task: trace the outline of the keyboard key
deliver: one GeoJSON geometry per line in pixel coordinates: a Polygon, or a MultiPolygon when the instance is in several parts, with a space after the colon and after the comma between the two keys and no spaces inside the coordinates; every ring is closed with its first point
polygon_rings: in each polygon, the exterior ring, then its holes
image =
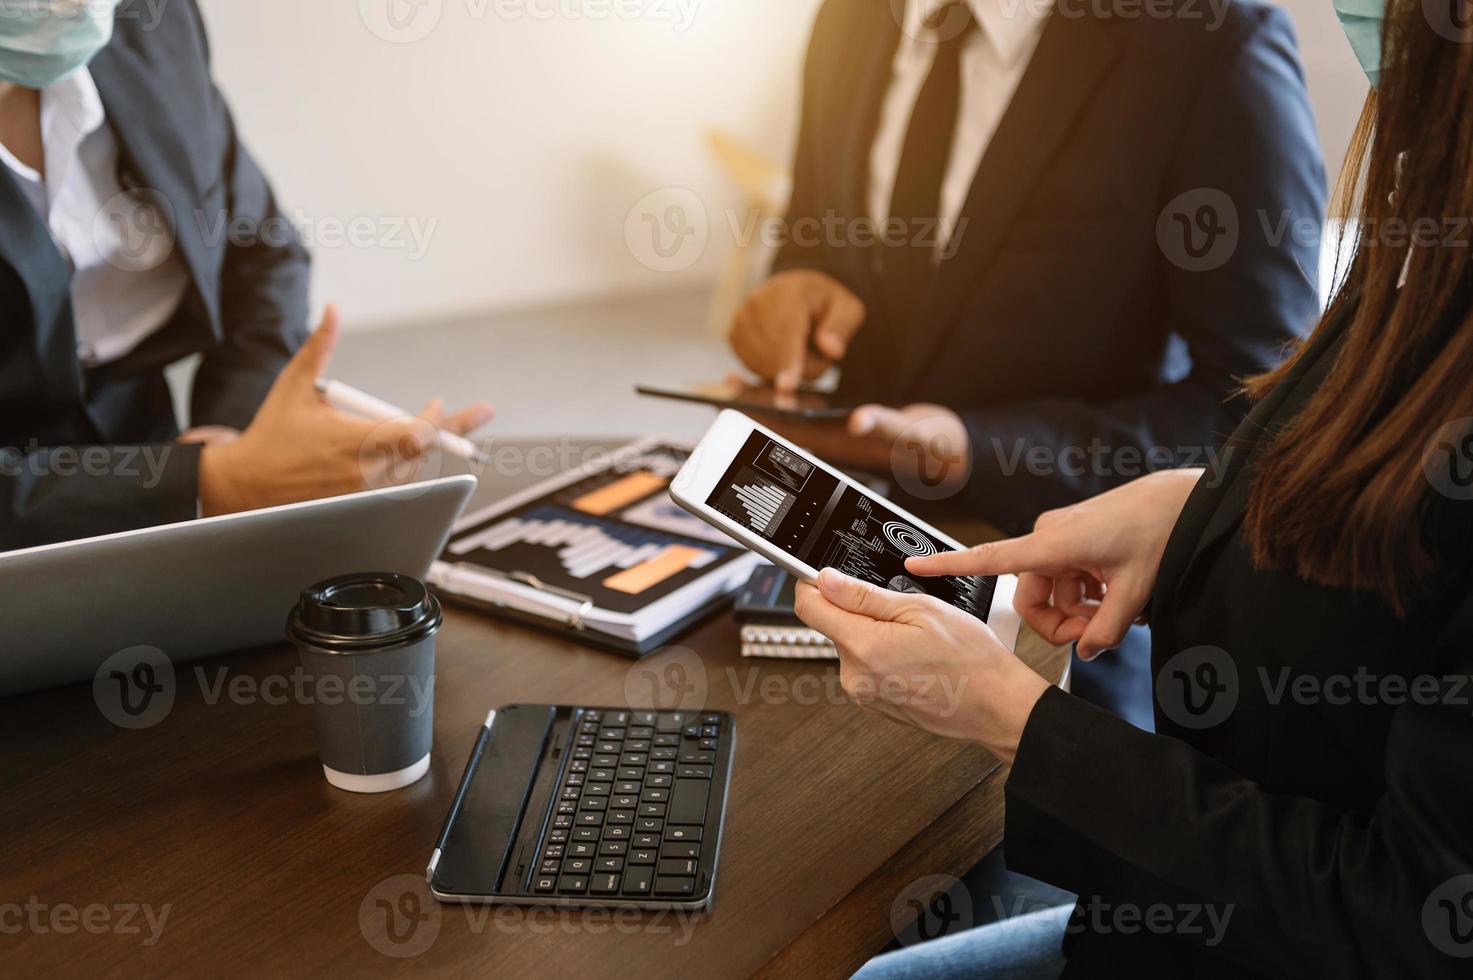
{"type": "Polygon", "coordinates": [[[635,848],[655,848],[661,845],[661,836],[657,833],[636,833],[632,839],[632,846],[635,848]]]}
{"type": "Polygon", "coordinates": [[[648,768],[650,773],[654,775],[672,775],[675,771],[675,762],[671,761],[658,761],[650,763],[648,768]]]}
{"type": "Polygon", "coordinates": [[[710,765],[714,763],[715,757],[713,752],[689,748],[680,751],[679,762],[684,765],[688,764],[697,765],[710,765]]]}
{"type": "Polygon", "coordinates": [[[541,862],[538,867],[538,875],[555,875],[559,873],[561,866],[560,861],[553,859],[549,859],[541,862]]]}
{"type": "Polygon", "coordinates": [[[718,745],[718,739],[714,738],[704,738],[699,741],[698,746],[701,750],[707,750],[709,751],[717,749],[718,745]]]}
{"type": "Polygon", "coordinates": [[[663,826],[663,820],[656,818],[639,818],[636,822],[635,827],[637,831],[641,832],[656,833],[660,832],[663,826]]]}
{"type": "Polygon", "coordinates": [[[642,767],[629,766],[617,769],[617,778],[620,780],[637,781],[644,778],[644,771],[642,767]]]}
{"type": "Polygon", "coordinates": [[[585,781],[584,773],[571,773],[565,782],[565,786],[570,787],[579,787],[583,785],[585,781]]]}
{"type": "Polygon", "coordinates": [[[643,767],[649,760],[648,754],[641,752],[627,752],[620,758],[620,765],[623,767],[643,767]]]}
{"type": "Polygon", "coordinates": [[[635,818],[633,810],[621,809],[608,811],[608,817],[606,822],[610,824],[632,824],[635,818]]]}
{"type": "Polygon", "coordinates": [[[599,730],[598,737],[603,740],[610,740],[617,741],[622,740],[625,736],[625,732],[623,728],[607,726],[599,730]]]}
{"type": "Polygon", "coordinates": [[[612,874],[595,874],[589,884],[589,894],[598,895],[613,895],[618,893],[621,877],[618,873],[612,874]]]}
{"type": "Polygon", "coordinates": [[[673,783],[673,777],[667,774],[663,775],[650,775],[645,781],[645,785],[650,787],[667,788],[673,783]]]}
{"type": "Polygon", "coordinates": [[[556,826],[549,832],[548,839],[549,843],[562,844],[567,842],[569,835],[568,827],[556,826]]]}
{"type": "Polygon", "coordinates": [[[556,878],[548,876],[540,876],[534,880],[534,891],[541,893],[550,893],[554,891],[557,883],[556,878]]]}
{"type": "Polygon", "coordinates": [[[640,791],[640,783],[634,779],[627,781],[621,781],[614,784],[614,792],[620,794],[638,794],[640,791]]]}
{"type": "Polygon", "coordinates": [[[568,857],[590,857],[594,855],[596,851],[594,843],[590,842],[579,842],[570,845],[567,849],[566,853],[568,857]]]}
{"type": "Polygon", "coordinates": [[[698,739],[702,736],[702,729],[700,725],[692,725],[685,728],[683,732],[684,738],[693,740],[698,739]]]}
{"type": "Polygon", "coordinates": [[[655,803],[668,802],[670,790],[661,788],[645,788],[639,798],[644,802],[655,803]]]}
{"type": "Polygon", "coordinates": [[[640,739],[647,740],[653,738],[655,734],[653,727],[644,726],[639,727],[632,727],[628,729],[626,737],[629,739],[640,739]]]}
{"type": "Polygon", "coordinates": [[[590,781],[598,781],[607,782],[615,779],[615,770],[611,768],[594,768],[588,774],[590,781]]]}
{"type": "MultiPolygon", "coordinates": [[[[606,839],[600,844],[598,853],[603,856],[623,856],[627,854],[628,850],[628,841],[610,840],[606,839]]],[[[686,856],[684,855],[670,855],[673,856],[686,856]]]]}
{"type": "Polygon", "coordinates": [[[671,842],[664,844],[660,851],[660,857],[665,858],[681,858],[692,859],[699,856],[699,845],[695,843],[679,843],[671,842]]]}
{"type": "Polygon", "coordinates": [[[669,807],[668,818],[671,823],[697,825],[704,823],[710,787],[710,782],[704,779],[688,780],[682,779],[676,783],[669,807]]]}
{"type": "MultiPolygon", "coordinates": [[[[622,871],[624,862],[622,857],[602,857],[596,859],[594,866],[596,872],[613,873],[622,871]]],[[[690,862],[693,869],[694,867],[694,862],[690,862]]]]}
{"type": "Polygon", "coordinates": [[[543,856],[546,858],[560,858],[564,856],[564,845],[560,843],[553,843],[546,848],[543,856]]]}
{"type": "Polygon", "coordinates": [[[576,875],[562,875],[558,882],[557,890],[564,894],[583,894],[587,887],[587,877],[576,875]]]}
{"type": "Polygon", "coordinates": [[[581,718],[585,721],[596,722],[600,721],[602,714],[601,710],[593,709],[586,709],[581,712],[581,718]]]}
{"type": "Polygon", "coordinates": [[[639,797],[632,794],[630,795],[620,795],[612,797],[610,801],[610,806],[614,808],[625,809],[631,809],[639,805],[639,797]]]}
{"type": "Polygon", "coordinates": [[[663,858],[658,861],[656,872],[658,876],[695,876],[698,862],[694,859],[683,859],[677,858],[671,859],[663,858]]]}
{"type": "Polygon", "coordinates": [[[694,894],[694,877],[662,877],[655,878],[654,891],[656,895],[678,897],[690,896],[694,894]]]}
{"type": "Polygon", "coordinates": [[[596,767],[615,767],[619,765],[619,757],[615,754],[596,754],[592,756],[592,764],[596,767]]]}
{"type": "Polygon", "coordinates": [[[590,782],[584,788],[585,795],[606,796],[610,794],[611,784],[607,782],[590,782]]]}
{"type": "Polygon", "coordinates": [[[629,752],[648,752],[651,747],[651,743],[649,739],[629,739],[624,744],[624,749],[629,752]]]}
{"type": "Polygon", "coordinates": [[[711,778],[712,774],[712,767],[709,765],[682,765],[677,768],[676,773],[677,778],[682,779],[701,779],[706,780],[711,778]]]}
{"type": "Polygon", "coordinates": [[[661,734],[655,736],[652,740],[652,746],[657,747],[675,747],[679,745],[679,736],[675,734],[661,734]]]}
{"type": "Polygon", "coordinates": [[[652,761],[672,761],[678,759],[678,749],[674,747],[661,747],[650,750],[649,757],[652,761]]]}
{"type": "Polygon", "coordinates": [[[562,870],[565,875],[569,874],[584,875],[588,873],[592,870],[592,858],[565,858],[562,865],[562,870]]]}
{"type": "Polygon", "coordinates": [[[561,812],[554,819],[553,827],[559,829],[571,828],[573,821],[571,814],[566,814],[561,812]]]}
{"type": "Polygon", "coordinates": [[[623,727],[627,725],[630,716],[628,711],[617,711],[609,714],[606,719],[607,723],[616,726],[623,727]]]}
{"type": "Polygon", "coordinates": [[[593,810],[600,811],[608,809],[609,801],[607,797],[595,796],[587,796],[582,799],[579,805],[579,809],[583,811],[588,811],[593,810]]]}
{"type": "Polygon", "coordinates": [[[657,716],[655,712],[651,711],[636,711],[631,714],[632,723],[641,726],[652,726],[656,724],[657,720],[657,716]]]}
{"type": "Polygon", "coordinates": [[[723,715],[716,713],[708,713],[702,717],[701,721],[703,725],[713,725],[718,726],[722,723],[723,715]]]}
{"type": "Polygon", "coordinates": [[[575,748],[573,755],[574,760],[586,761],[591,759],[592,753],[591,749],[579,747],[581,748],[575,748]]]}
{"type": "Polygon", "coordinates": [[[628,856],[628,862],[630,866],[643,865],[653,865],[656,861],[656,851],[653,849],[636,849],[631,851],[628,856]]]}
{"type": "Polygon", "coordinates": [[[653,875],[653,867],[630,867],[623,876],[623,893],[627,895],[650,895],[653,875]]]}
{"type": "Polygon", "coordinates": [[[702,839],[702,826],[670,826],[665,829],[663,838],[667,841],[675,841],[698,842],[702,839]]]}
{"type": "Polygon", "coordinates": [[[708,738],[715,738],[719,736],[719,727],[712,725],[706,725],[701,730],[701,736],[708,738]]]}
{"type": "Polygon", "coordinates": [[[576,817],[576,823],[583,827],[597,827],[602,825],[604,817],[604,812],[600,810],[584,811],[578,813],[576,817]]]}
{"type": "Polygon", "coordinates": [[[679,732],[686,722],[686,717],[684,713],[661,713],[655,725],[657,732],[679,732]]]}
{"type": "Polygon", "coordinates": [[[661,803],[643,803],[639,805],[638,814],[642,817],[665,817],[665,804],[661,803]]]}
{"type": "Polygon", "coordinates": [[[569,767],[571,773],[582,774],[586,773],[589,767],[587,760],[574,760],[569,767]]]}
{"type": "Polygon", "coordinates": [[[631,828],[627,825],[609,825],[604,828],[603,837],[604,840],[628,840],[631,835],[631,828]]]}
{"type": "Polygon", "coordinates": [[[605,740],[598,742],[595,748],[596,753],[619,753],[623,747],[620,741],[613,741],[605,740]]]}
{"type": "Polygon", "coordinates": [[[592,841],[596,843],[599,838],[599,829],[596,827],[585,827],[574,828],[571,838],[575,841],[592,841]]]}

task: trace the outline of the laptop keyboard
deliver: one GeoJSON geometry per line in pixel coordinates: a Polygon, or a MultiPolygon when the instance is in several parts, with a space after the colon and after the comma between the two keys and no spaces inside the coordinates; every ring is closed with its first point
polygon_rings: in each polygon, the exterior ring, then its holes
{"type": "Polygon", "coordinates": [[[649,900],[689,901],[708,894],[713,874],[731,732],[729,717],[721,713],[577,709],[570,733],[569,750],[545,824],[528,888],[533,895],[562,899],[649,900]]]}

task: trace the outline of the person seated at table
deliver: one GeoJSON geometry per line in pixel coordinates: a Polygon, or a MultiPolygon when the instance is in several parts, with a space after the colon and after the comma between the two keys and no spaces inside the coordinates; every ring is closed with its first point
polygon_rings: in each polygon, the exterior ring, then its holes
{"type": "MultiPolygon", "coordinates": [[[[1164,15],[1122,19],[1087,4],[911,1],[827,0],[810,40],[786,240],[768,279],[752,293],[730,326],[730,346],[748,369],[785,390],[839,366],[838,401],[864,405],[842,422],[776,427],[832,463],[889,473],[901,498],[922,512],[940,502],[1017,533],[1045,510],[1085,499],[1149,470],[1208,461],[1246,411],[1237,380],[1271,368],[1320,311],[1315,271],[1327,185],[1291,22],[1282,11],[1254,0],[1224,6],[1219,24],[1169,4],[1164,15]]],[[[1145,658],[1150,639],[1142,629],[1128,638],[1121,656],[1072,668],[1077,691],[1142,726],[1151,724],[1145,658]]]]}
{"type": "Polygon", "coordinates": [[[490,408],[480,404],[446,418],[433,402],[420,420],[368,423],[333,411],[313,389],[337,340],[338,316],[331,308],[307,342],[308,256],[239,135],[223,98],[212,81],[205,29],[195,0],[177,0],[141,16],[136,3],[0,2],[0,320],[0,551],[355,491],[406,474],[431,444],[435,424],[463,434],[488,420],[490,408]],[[192,355],[201,355],[190,404],[191,429],[180,436],[163,368],[192,355]],[[210,238],[204,229],[223,227],[233,233],[210,238]]]}
{"type": "Polygon", "coordinates": [[[1375,2],[1341,15],[1376,90],[1367,105],[1342,182],[1355,244],[1347,276],[1318,328],[1284,365],[1248,382],[1257,405],[1229,442],[1238,450],[1220,485],[1194,470],[1158,473],[1041,517],[1029,536],[909,563],[918,575],[1020,573],[1016,607],[1043,636],[1092,654],[1111,647],[1140,616],[1152,622],[1158,735],[1142,732],[1048,684],[998,642],[984,623],[924,596],[889,594],[827,570],[798,596],[798,615],[837,641],[844,682],[873,710],[944,736],[977,742],[1013,767],[1006,785],[1006,837],[1009,866],[1078,895],[1078,903],[879,957],[858,973],[863,980],[919,976],[1187,976],[1465,977],[1473,942],[1473,721],[1465,688],[1473,669],[1473,269],[1467,219],[1473,204],[1473,44],[1430,23],[1421,4],[1403,1],[1386,9],[1384,30],[1375,2]],[[945,711],[900,689],[917,674],[967,692],[960,710],[945,711]]]}

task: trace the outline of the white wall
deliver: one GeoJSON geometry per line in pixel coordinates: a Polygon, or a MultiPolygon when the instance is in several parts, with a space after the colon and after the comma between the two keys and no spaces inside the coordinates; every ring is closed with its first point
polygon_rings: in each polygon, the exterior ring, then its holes
{"type": "MultiPolygon", "coordinates": [[[[720,211],[738,200],[705,151],[703,132],[717,125],[786,161],[793,131],[802,51],[818,0],[201,0],[211,27],[218,75],[246,135],[289,209],[300,209],[316,239],[316,300],[339,299],[353,326],[405,322],[699,282],[713,276],[728,238],[720,211]],[[645,195],[666,187],[692,188],[710,211],[713,243],[696,261],[683,254],[666,273],[625,239],[626,216],[645,195]],[[357,245],[332,239],[356,221],[357,245]],[[391,9],[404,15],[402,30],[388,21],[391,9]]],[[[1325,0],[1292,0],[1333,174],[1366,86],[1325,0]]]]}

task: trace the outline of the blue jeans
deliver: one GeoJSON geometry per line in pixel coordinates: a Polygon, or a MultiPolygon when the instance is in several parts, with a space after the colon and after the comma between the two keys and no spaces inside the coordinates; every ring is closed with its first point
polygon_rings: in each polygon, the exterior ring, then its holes
{"type": "Polygon", "coordinates": [[[883,954],[871,960],[854,975],[854,980],[1012,980],[1056,980],[1066,964],[1060,947],[1074,905],[1070,904],[1033,911],[910,947],[883,954]]]}

